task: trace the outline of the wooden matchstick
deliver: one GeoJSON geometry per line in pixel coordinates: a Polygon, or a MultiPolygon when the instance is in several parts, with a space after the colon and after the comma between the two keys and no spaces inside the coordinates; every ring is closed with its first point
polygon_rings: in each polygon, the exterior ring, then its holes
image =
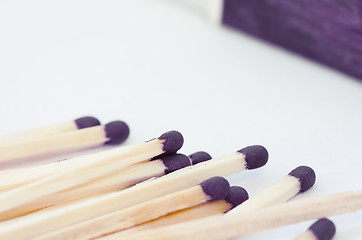
{"type": "Polygon", "coordinates": [[[172,172],[191,165],[191,163],[188,157],[182,154],[171,154],[156,160],[138,163],[121,170],[120,172],[115,173],[82,186],[65,191],[40,199],[37,203],[38,206],[41,200],[43,202],[42,207],[71,202],[80,199],[119,190],[125,189],[135,184],[154,177],[159,177],[172,172]]]}
{"type": "Polygon", "coordinates": [[[336,232],[336,228],[333,222],[330,220],[326,218],[321,218],[310,226],[308,230],[302,234],[293,239],[296,240],[331,240],[334,236],[336,232]]]}
{"type": "Polygon", "coordinates": [[[312,168],[305,166],[299,166],[293,170],[287,175],[274,184],[255,196],[251,198],[241,205],[228,212],[228,214],[242,214],[253,211],[268,207],[285,202],[300,193],[306,191],[312,187],[315,183],[316,177],[315,173],[312,168]]]}
{"type": "MultiPolygon", "coordinates": [[[[139,184],[125,190],[90,199],[69,205],[35,213],[6,222],[21,232],[23,228],[27,229],[39,224],[45,226],[39,229],[41,234],[52,231],[83,221],[128,207],[177,191],[193,186],[213,176],[225,176],[248,169],[254,169],[265,165],[268,159],[268,152],[264,147],[256,145],[247,147],[227,156],[200,163],[194,166],[187,167],[156,179],[139,184]]],[[[2,224],[0,224],[0,229],[2,228],[2,224]]]]}
{"type": "MultiPolygon", "coordinates": [[[[214,177],[202,182],[196,186],[189,188],[155,199],[121,210],[71,226],[49,234],[40,239],[87,239],[128,228],[160,217],[172,212],[190,207],[209,201],[219,200],[225,198],[229,191],[230,186],[227,180],[221,177],[214,177]]],[[[40,229],[44,227],[42,226],[33,225],[32,227],[20,232],[16,230],[7,231],[2,228],[0,231],[0,238],[21,239],[28,239],[38,235],[40,229]]]]}
{"type": "Polygon", "coordinates": [[[123,147],[105,151],[101,151],[96,154],[88,154],[77,157],[75,157],[62,161],[50,162],[40,165],[29,167],[25,167],[9,169],[0,171],[0,193],[23,185],[27,184],[44,177],[52,175],[56,173],[80,166],[89,164],[89,159],[94,159],[97,154],[97,158],[104,154],[104,159],[113,158],[118,155],[123,154],[125,149],[129,148],[129,146],[123,147]]]}
{"type": "Polygon", "coordinates": [[[293,170],[287,175],[271,186],[257,195],[244,202],[243,204],[235,208],[226,214],[238,214],[238,215],[264,208],[281,203],[285,202],[299,193],[304,192],[311,188],[314,184],[316,179],[315,172],[310,167],[304,166],[299,166],[293,170]]]}
{"type": "Polygon", "coordinates": [[[8,144],[16,142],[26,141],[31,139],[53,135],[61,133],[68,132],[80,129],[96,126],[100,125],[100,122],[95,117],[85,116],[87,117],[82,117],[74,120],[60,123],[48,126],[38,128],[30,130],[9,135],[0,137],[0,144],[8,144]]]}
{"type": "Polygon", "coordinates": [[[7,164],[16,161],[25,160],[67,152],[98,146],[105,144],[115,144],[123,142],[129,136],[129,128],[123,121],[115,121],[104,125],[80,129],[81,130],[67,132],[54,135],[41,137],[24,141],[0,145],[0,164],[7,164]]]}
{"type": "Polygon", "coordinates": [[[90,164],[94,164],[98,162],[102,162],[109,161],[109,162],[117,161],[123,157],[124,157],[126,152],[132,150],[135,146],[121,146],[123,147],[118,147],[111,150],[101,151],[95,154],[90,154],[82,155],[78,157],[74,157],[63,161],[52,162],[44,164],[38,166],[28,167],[9,169],[4,171],[0,171],[0,192],[4,192],[33,182],[39,179],[72,169],[89,166],[90,164]]]}
{"type": "Polygon", "coordinates": [[[73,159],[79,159],[77,158],[72,158],[64,161],[51,162],[36,166],[28,167],[16,168],[0,171],[0,192],[3,192],[30,183],[43,177],[51,175],[57,172],[62,171],[67,164],[73,161],[73,159]]]}
{"type": "MultiPolygon", "coordinates": [[[[64,169],[72,166],[73,165],[67,166],[78,158],[75,159],[69,159],[66,161],[54,162],[43,164],[39,166],[23,168],[18,168],[0,172],[0,193],[32,182],[41,178],[52,175],[57,172],[63,171],[64,169]]],[[[191,161],[201,162],[212,159],[211,158],[212,157],[205,152],[201,154],[197,154],[201,152],[197,152],[188,156],[191,161]],[[209,158],[205,155],[206,154],[211,157],[209,158]]],[[[148,176],[157,176],[159,175],[150,170],[155,168],[147,167],[148,171],[147,170],[148,176]]],[[[135,178],[131,177],[128,182],[133,182],[133,184],[137,183],[139,178],[135,178]]],[[[85,158],[90,155],[86,155],[82,157],[82,161],[87,161],[85,158]]],[[[160,159],[160,156],[156,156],[155,159],[156,160],[160,159]]],[[[157,161],[152,164],[153,165],[157,165],[157,161]]],[[[161,172],[159,176],[164,175],[161,172]]],[[[136,174],[131,176],[137,176],[136,174]]],[[[147,179],[146,175],[144,179],[147,179]]],[[[159,171],[155,169],[157,172],[159,171]]],[[[167,155],[164,156],[167,157],[167,155]]],[[[126,185],[129,186],[129,184],[126,185]]]]}
{"type": "MultiPolygon", "coordinates": [[[[166,152],[175,152],[183,145],[183,137],[178,131],[171,131],[163,134],[158,138],[142,144],[130,147],[113,149],[100,153],[92,154],[92,158],[88,156],[87,162],[79,160],[68,164],[66,170],[44,178],[35,181],[31,183],[15,189],[5,192],[0,195],[0,220],[6,220],[43,207],[48,206],[42,199],[57,193],[71,189],[91,182],[102,177],[112,174],[128,166],[151,158],[166,152]]],[[[79,158],[84,160],[84,156],[79,158]]]]}
{"type": "Polygon", "coordinates": [[[319,218],[349,213],[362,209],[362,191],[350,191],[341,193],[299,200],[291,201],[268,208],[257,211],[244,214],[234,214],[230,215],[226,214],[221,216],[214,216],[172,225],[133,234],[128,236],[124,236],[121,240],[134,240],[138,239],[159,240],[163,240],[170,239],[174,240],[213,239],[217,240],[228,239],[248,233],[282,226],[319,218]]]}
{"type": "MultiPolygon", "coordinates": [[[[63,171],[72,167],[74,162],[78,160],[86,163],[88,158],[92,158],[92,155],[83,155],[82,157],[72,158],[65,161],[54,162],[48,163],[33,167],[28,167],[18,168],[2,171],[0,171],[0,193],[23,185],[27,184],[44,177],[52,175],[57,172],[63,171]]],[[[210,160],[205,158],[205,155],[196,155],[188,159],[200,162],[210,160]]],[[[155,160],[159,159],[162,154],[155,157],[155,160]]],[[[103,153],[108,153],[107,151],[103,151],[103,153]]],[[[171,153],[163,155],[167,156],[171,153]]],[[[156,163],[152,164],[156,166],[156,163]]]]}
{"type": "Polygon", "coordinates": [[[221,200],[213,201],[202,204],[189,208],[175,212],[159,218],[131,228],[102,237],[96,239],[107,240],[114,240],[121,239],[128,234],[133,234],[137,232],[153,229],[160,227],[182,222],[198,219],[215,215],[224,213],[239,205],[248,199],[248,195],[247,191],[243,188],[238,186],[231,186],[229,194],[225,198],[221,200]]]}

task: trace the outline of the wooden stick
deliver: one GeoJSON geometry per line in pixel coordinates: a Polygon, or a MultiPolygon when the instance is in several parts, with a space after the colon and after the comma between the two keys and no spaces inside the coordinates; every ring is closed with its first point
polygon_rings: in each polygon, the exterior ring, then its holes
{"type": "MultiPolygon", "coordinates": [[[[83,221],[137,204],[177,191],[193,186],[208,178],[215,176],[225,176],[248,169],[252,169],[262,166],[267,162],[268,156],[266,149],[261,146],[250,146],[239,151],[221,158],[215,159],[200,163],[194,166],[187,167],[153,180],[145,182],[119,192],[116,192],[65,206],[35,213],[16,219],[8,221],[5,226],[9,225],[21,232],[23,228],[30,228],[35,224],[44,226],[43,230],[40,234],[55,230],[83,221]],[[52,225],[47,223],[52,221],[52,225]]],[[[4,224],[0,224],[1,229],[4,224]]]]}
{"type": "Polygon", "coordinates": [[[110,240],[123,239],[123,237],[132,233],[132,234],[143,231],[174,224],[187,221],[198,219],[224,213],[228,211],[242,203],[248,199],[248,194],[244,188],[236,186],[232,186],[229,193],[225,199],[221,200],[214,201],[208,202],[189,208],[181,210],[168,214],[167,215],[140,225],[99,238],[99,239],[104,240],[110,240]]]}
{"type": "Polygon", "coordinates": [[[0,137],[0,144],[7,144],[24,141],[37,138],[42,137],[53,135],[66,132],[74,131],[80,129],[96,126],[101,125],[97,118],[87,116],[86,117],[82,117],[74,120],[51,125],[38,128],[30,130],[9,135],[0,137]]]}
{"type": "Polygon", "coordinates": [[[320,240],[318,239],[317,239],[315,235],[310,231],[307,231],[297,237],[293,239],[296,240],[320,240]]]}
{"type": "Polygon", "coordinates": [[[119,147],[109,150],[104,151],[100,151],[95,154],[88,154],[77,157],[74,157],[63,161],[53,162],[48,163],[37,166],[31,167],[27,167],[11,169],[0,171],[0,192],[2,192],[27,184],[44,177],[54,175],[54,174],[81,167],[85,167],[89,165],[102,162],[106,162],[110,163],[114,161],[118,161],[120,159],[128,156],[132,156],[132,151],[136,151],[140,152],[139,148],[144,148],[143,151],[153,151],[151,148],[146,146],[147,144],[138,144],[140,145],[127,146],[123,146],[119,147]]]}
{"type": "Polygon", "coordinates": [[[15,161],[31,159],[38,157],[46,156],[88,148],[106,144],[120,143],[128,137],[129,133],[128,127],[124,122],[116,121],[101,126],[97,126],[69,132],[48,136],[7,144],[0,145],[0,163],[4,164],[11,163],[15,161]]]}
{"type": "Polygon", "coordinates": [[[268,207],[278,204],[283,203],[287,201],[301,192],[304,192],[308,190],[314,185],[316,178],[315,172],[310,167],[304,166],[299,166],[293,170],[286,176],[281,179],[263,191],[248,200],[243,204],[239,206],[228,212],[228,214],[238,214],[238,215],[268,207]]]}
{"type": "MultiPolygon", "coordinates": [[[[229,183],[223,177],[214,177],[203,182],[196,186],[186,189],[140,204],[121,210],[84,222],[80,223],[50,234],[41,239],[87,239],[118,230],[121,230],[159,217],[175,211],[193,206],[208,201],[223,199],[229,192],[229,183]]],[[[20,232],[16,230],[6,232],[6,230],[0,232],[0,238],[21,239],[27,239],[38,235],[40,228],[47,227],[34,225],[32,227],[20,232]]],[[[52,221],[47,223],[51,225],[52,221]]]]}
{"type": "Polygon", "coordinates": [[[317,221],[311,225],[307,231],[293,239],[296,240],[330,240],[334,237],[336,230],[336,228],[333,222],[326,218],[322,218],[317,221]]]}
{"type": "MultiPolygon", "coordinates": [[[[232,210],[227,214],[242,214],[275,205],[286,201],[293,197],[302,191],[303,192],[307,190],[314,185],[316,177],[314,172],[311,168],[304,166],[300,166],[290,172],[290,173],[268,188],[252,198],[246,201],[241,205],[232,210]]],[[[117,235],[117,236],[124,235],[123,233],[117,235]]],[[[124,231],[126,232],[130,230],[124,231]]]]}
{"type": "Polygon", "coordinates": [[[78,157],[74,157],[63,161],[53,162],[48,163],[37,166],[29,167],[17,168],[0,171],[0,192],[2,192],[24,185],[28,184],[37,180],[44,177],[53,175],[58,173],[88,165],[98,162],[108,161],[109,162],[116,161],[120,158],[124,157],[127,151],[130,151],[136,147],[134,146],[123,146],[108,150],[104,151],[104,150],[97,153],[83,155],[78,157]]]}
{"type": "Polygon", "coordinates": [[[77,161],[71,164],[72,168],[67,169],[67,170],[39,180],[21,187],[11,190],[0,195],[0,219],[3,220],[9,219],[40,208],[47,206],[41,199],[66,190],[89,183],[99,178],[116,172],[125,167],[138,162],[144,161],[158,155],[169,151],[173,152],[181,147],[183,142],[183,138],[181,134],[175,131],[163,134],[158,138],[140,145],[126,148],[113,149],[99,154],[93,154],[93,159],[88,159],[87,164],[83,162],[77,161]]]}
{"type": "Polygon", "coordinates": [[[362,191],[352,191],[318,197],[314,197],[307,199],[292,201],[272,207],[260,210],[252,213],[248,213],[240,215],[233,214],[231,215],[215,216],[159,228],[152,230],[126,236],[121,240],[137,240],[135,239],[161,240],[170,239],[175,240],[180,239],[185,240],[190,239],[213,239],[217,240],[222,239],[228,239],[248,233],[282,226],[319,218],[349,213],[362,209],[362,191]]]}
{"type": "MultiPolygon", "coordinates": [[[[48,176],[60,170],[63,166],[65,162],[69,160],[65,161],[46,163],[38,166],[17,168],[0,171],[0,193],[16,188],[34,181],[43,177],[48,176]]],[[[73,161],[70,158],[69,161],[73,161]]]]}
{"type": "Polygon", "coordinates": [[[190,166],[190,161],[187,156],[180,154],[172,154],[174,155],[169,155],[160,159],[146,162],[142,162],[128,167],[110,175],[87,184],[65,191],[40,199],[37,204],[41,201],[43,207],[71,202],[83,198],[125,189],[135,184],[153,177],[159,177],[182,168],[190,166]]]}
{"type": "MultiPolygon", "coordinates": [[[[32,182],[41,178],[52,175],[57,172],[63,171],[72,167],[72,163],[79,158],[71,158],[66,161],[54,162],[48,163],[33,167],[18,168],[0,171],[0,193],[32,182]]],[[[202,162],[211,159],[210,155],[203,151],[201,155],[199,151],[189,156],[190,161],[202,162]]],[[[87,155],[83,155],[80,161],[85,162],[87,161],[87,155]]],[[[133,181],[132,185],[137,183],[139,181],[133,181]]],[[[156,176],[158,174],[152,174],[152,176],[156,176]]],[[[160,156],[157,156],[156,159],[160,158],[160,156]]]]}
{"type": "MultiPolygon", "coordinates": [[[[156,228],[170,225],[178,223],[185,222],[192,220],[200,219],[206,217],[213,216],[219,214],[221,214],[229,209],[231,205],[223,200],[218,200],[220,201],[209,202],[190,208],[171,213],[165,216],[137,226],[110,234],[103,236],[95,239],[106,240],[115,240],[122,239],[129,234],[133,234],[141,232],[147,230],[156,229],[156,228]]],[[[36,238],[36,240],[44,240],[41,238],[36,238]]]]}
{"type": "Polygon", "coordinates": [[[235,208],[228,213],[233,214],[243,214],[263,208],[285,202],[296,195],[301,192],[303,186],[303,192],[307,190],[314,185],[316,177],[314,172],[311,168],[304,166],[300,166],[290,172],[290,173],[268,188],[252,198],[246,201],[241,205],[235,208]]]}

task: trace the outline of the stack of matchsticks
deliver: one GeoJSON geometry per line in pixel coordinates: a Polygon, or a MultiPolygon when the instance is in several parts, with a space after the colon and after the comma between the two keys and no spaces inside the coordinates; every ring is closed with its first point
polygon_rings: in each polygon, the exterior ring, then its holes
{"type": "Polygon", "coordinates": [[[287,201],[308,190],[314,185],[316,178],[315,172],[309,166],[299,166],[292,170],[278,181],[251,198],[242,186],[231,186],[225,177],[231,174],[259,168],[268,162],[268,152],[263,146],[257,145],[249,146],[222,157],[212,158],[207,152],[197,152],[187,156],[178,152],[184,141],[183,136],[177,131],[168,131],[153,139],[135,145],[115,146],[106,150],[101,148],[89,154],[84,154],[64,160],[39,164],[35,166],[23,166],[28,161],[34,161],[49,156],[62,158],[62,154],[76,152],[82,149],[93,148],[106,144],[118,145],[124,142],[130,133],[126,123],[119,120],[102,125],[95,117],[84,117],[75,120],[11,135],[0,138],[0,167],[4,168],[0,173],[0,239],[20,240],[25,239],[47,240],[55,239],[229,239],[247,233],[313,219],[320,219],[296,239],[331,239],[335,232],[335,225],[325,217],[351,212],[362,208],[362,192],[349,192],[300,200],[287,201]],[[16,167],[8,168],[13,163],[20,163],[16,167]]]}

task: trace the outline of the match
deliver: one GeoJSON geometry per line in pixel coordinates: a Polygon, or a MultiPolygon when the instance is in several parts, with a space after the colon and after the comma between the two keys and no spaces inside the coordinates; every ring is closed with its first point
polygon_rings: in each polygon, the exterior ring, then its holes
{"type": "Polygon", "coordinates": [[[25,233],[31,230],[38,231],[38,235],[53,231],[67,226],[109,213],[162,196],[191,187],[213,176],[225,176],[248,169],[255,169],[266,164],[268,159],[268,152],[264,147],[257,145],[244,148],[236,152],[220,158],[214,159],[200,163],[194,166],[187,167],[150,181],[143,182],[127,189],[98,197],[94,197],[86,200],[64,206],[37,212],[32,214],[7,221],[0,225],[0,229],[12,229],[12,231],[25,233]]]}
{"type": "Polygon", "coordinates": [[[224,199],[220,200],[207,202],[193,207],[171,213],[159,218],[131,228],[98,238],[96,239],[107,240],[114,240],[121,239],[128,234],[133,234],[137,232],[153,229],[160,227],[178,223],[202,218],[224,213],[239,205],[248,199],[248,195],[247,191],[243,188],[238,186],[231,186],[229,193],[224,199]]]}
{"type": "Polygon", "coordinates": [[[305,166],[299,166],[293,170],[286,176],[281,179],[277,182],[260,193],[246,201],[241,205],[228,212],[228,214],[238,214],[238,215],[268,207],[278,204],[283,203],[287,201],[298,194],[306,191],[312,187],[315,183],[316,177],[315,173],[312,168],[305,166]]]}
{"type": "MultiPolygon", "coordinates": [[[[89,154],[78,157],[71,158],[64,161],[52,162],[33,167],[20,168],[12,169],[0,172],[0,192],[8,190],[27,184],[44,177],[53,175],[59,172],[75,168],[80,166],[76,165],[78,164],[86,166],[89,165],[90,159],[96,159],[96,161],[100,161],[100,158],[117,160],[124,155],[126,151],[134,148],[136,149],[143,146],[139,145],[139,146],[125,146],[106,151],[102,151],[95,154],[89,154]]],[[[172,131],[175,132],[175,138],[179,138],[179,146],[177,146],[173,149],[169,149],[171,152],[165,155],[166,156],[178,150],[174,150],[181,147],[183,140],[182,136],[177,136],[176,131],[172,131]]],[[[143,144],[145,149],[142,151],[154,151],[150,149],[146,149],[146,145],[151,145],[149,144],[143,144]]],[[[155,159],[159,159],[159,156],[156,156],[155,159]]],[[[131,154],[127,154],[127,156],[132,156],[131,154]]],[[[167,137],[165,134],[165,140],[167,137]]]]}
{"type": "Polygon", "coordinates": [[[138,163],[121,170],[120,172],[115,173],[82,186],[65,191],[43,198],[37,201],[37,205],[42,204],[42,207],[55,205],[58,204],[63,204],[87,197],[103,194],[125,189],[137,183],[144,181],[153,177],[159,177],[172,172],[191,165],[189,158],[182,154],[171,154],[159,159],[151,161],[138,163]],[[41,204],[40,201],[44,202],[41,204]]]}
{"type": "MultiPolygon", "coordinates": [[[[219,200],[225,198],[229,192],[230,187],[228,181],[221,177],[214,177],[200,183],[199,185],[179,191],[121,210],[89,220],[49,234],[40,239],[87,239],[92,238],[131,227],[160,217],[172,212],[190,207],[209,201],[219,200]]],[[[27,239],[36,236],[36,231],[42,226],[33,226],[33,228],[26,231],[16,231],[8,232],[1,230],[0,234],[0,238],[19,239],[27,239]]]]}
{"type": "MultiPolygon", "coordinates": [[[[60,171],[63,171],[68,164],[66,163],[71,163],[75,159],[68,159],[67,161],[53,162],[34,167],[20,168],[9,171],[0,172],[0,193],[9,190],[32,182],[43,177],[48,176],[60,171]]],[[[206,151],[205,154],[199,154],[197,152],[193,154],[192,159],[189,154],[190,161],[194,161],[201,162],[212,159],[210,158],[205,158],[206,151]]],[[[149,172],[148,172],[150,176],[156,176],[157,174],[153,172],[151,167],[147,167],[149,172]]],[[[128,182],[134,182],[134,184],[140,182],[135,180],[131,180],[128,182]]],[[[83,159],[81,160],[88,161],[84,158],[90,155],[87,155],[81,158],[83,159]]],[[[155,157],[155,161],[159,159],[161,155],[155,157]]],[[[156,162],[152,165],[161,165],[156,162]]],[[[130,179],[135,179],[130,176],[129,180],[130,179]]],[[[136,174],[131,176],[137,176],[136,174]]],[[[155,171],[158,172],[158,170],[155,171]]]]}
{"type": "Polygon", "coordinates": [[[290,173],[268,188],[255,196],[247,200],[241,205],[228,212],[227,214],[238,214],[238,215],[268,207],[281,203],[285,202],[300,193],[308,190],[314,185],[316,178],[315,172],[310,167],[304,166],[299,166],[290,172],[290,173]]]}
{"type": "Polygon", "coordinates": [[[141,239],[156,240],[164,240],[168,239],[177,240],[189,240],[198,239],[202,240],[211,239],[220,240],[233,238],[244,234],[287,225],[309,220],[354,212],[362,209],[362,191],[350,191],[341,193],[309,198],[300,200],[296,200],[274,206],[257,211],[244,214],[235,214],[231,215],[227,214],[219,216],[214,216],[158,228],[154,230],[149,230],[136,233],[128,236],[124,236],[121,240],[137,240],[141,239]]]}
{"type": "Polygon", "coordinates": [[[0,220],[4,220],[19,216],[37,209],[48,206],[42,199],[57,193],[89,183],[101,177],[107,176],[135,163],[141,162],[166,152],[175,152],[183,145],[183,137],[178,131],[171,131],[163,134],[158,138],[139,145],[128,147],[120,147],[102,152],[80,157],[68,163],[65,171],[58,172],[54,174],[25,185],[0,194],[0,220]]]}
{"type": "Polygon", "coordinates": [[[307,231],[295,238],[293,239],[296,240],[331,240],[334,236],[336,232],[336,228],[333,222],[330,220],[326,218],[321,218],[313,224],[311,225],[307,231]]]}
{"type": "Polygon", "coordinates": [[[64,168],[68,163],[74,161],[72,160],[78,158],[72,158],[65,161],[60,161],[45,163],[37,166],[17,168],[0,171],[0,192],[4,192],[26,184],[30,183],[43,177],[48,176],[57,172],[64,170],[64,168]]]}
{"type": "Polygon", "coordinates": [[[45,157],[61,153],[69,152],[99,146],[105,144],[118,144],[126,140],[129,134],[129,129],[126,123],[119,121],[116,121],[103,125],[80,129],[81,130],[67,132],[54,135],[41,137],[24,141],[0,145],[0,163],[2,164],[11,163],[15,161],[32,159],[40,157],[45,157]]]}
{"type": "Polygon", "coordinates": [[[46,126],[34,129],[5,136],[0,137],[0,144],[7,144],[35,139],[35,138],[48,136],[73,131],[80,129],[87,128],[100,125],[99,120],[93,117],[89,116],[85,116],[74,120],[60,123],[48,126],[46,126]]]}

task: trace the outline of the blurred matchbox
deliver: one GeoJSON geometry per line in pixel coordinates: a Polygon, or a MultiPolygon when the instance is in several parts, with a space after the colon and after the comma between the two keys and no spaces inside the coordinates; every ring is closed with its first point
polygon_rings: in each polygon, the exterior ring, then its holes
{"type": "Polygon", "coordinates": [[[224,0],[221,22],[225,25],[240,30],[258,38],[279,46],[357,78],[362,79],[362,0],[299,0],[295,1],[285,0],[224,0]]]}

